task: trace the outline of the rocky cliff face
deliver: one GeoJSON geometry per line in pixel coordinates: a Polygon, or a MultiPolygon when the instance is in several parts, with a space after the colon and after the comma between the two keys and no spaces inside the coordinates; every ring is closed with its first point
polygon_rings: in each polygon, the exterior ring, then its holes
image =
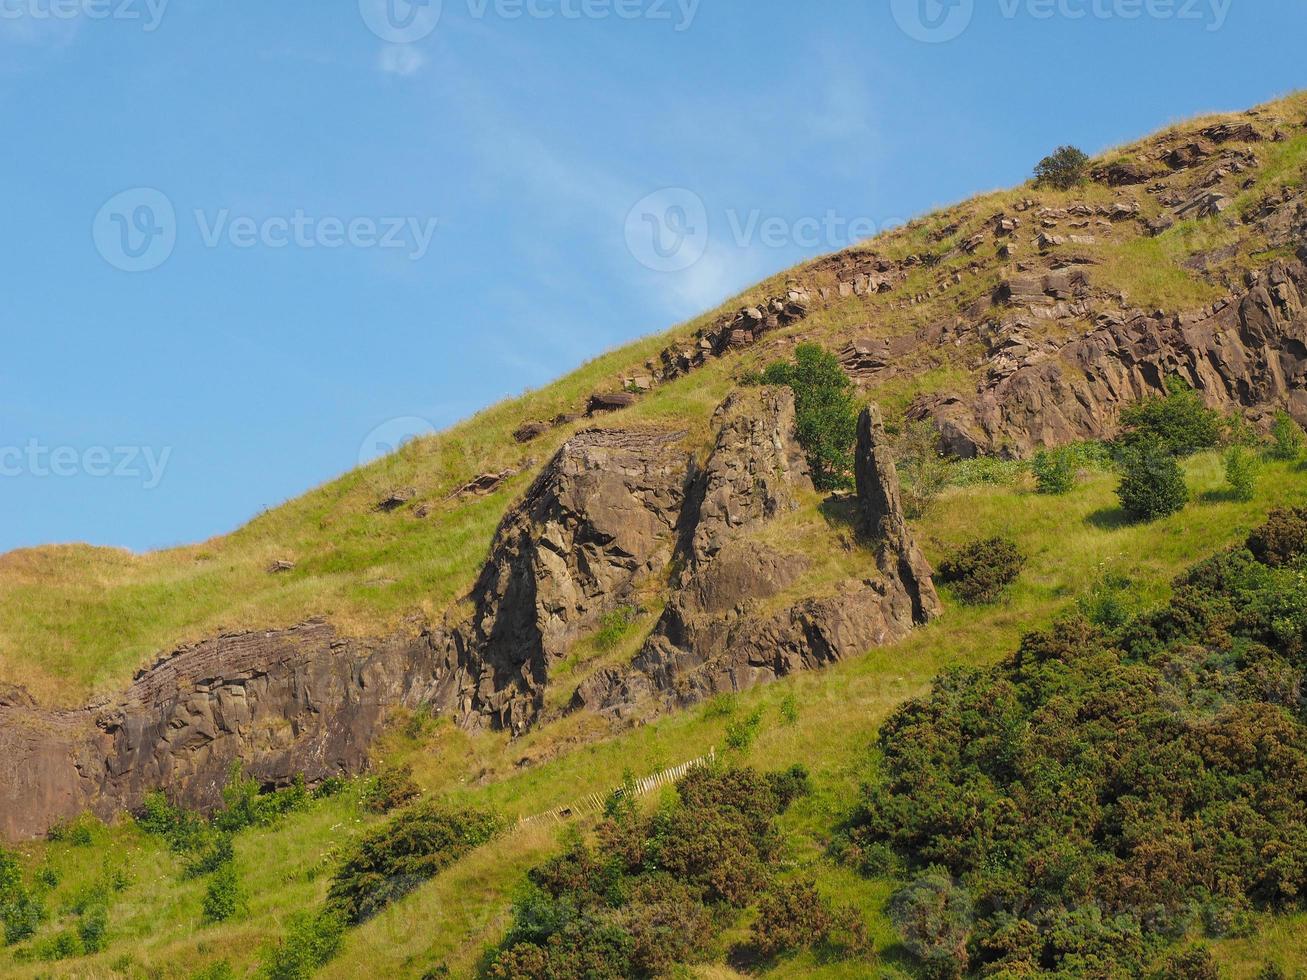
{"type": "Polygon", "coordinates": [[[916,417],[932,417],[938,422],[946,450],[961,457],[982,454],[1025,455],[1038,448],[1116,435],[1121,408],[1146,396],[1164,393],[1166,379],[1174,374],[1189,380],[1211,406],[1226,409],[1237,406],[1267,415],[1285,406],[1298,418],[1307,422],[1307,319],[1302,299],[1307,288],[1307,269],[1299,259],[1274,261],[1265,272],[1251,276],[1247,291],[1190,314],[1141,313],[1100,316],[1098,329],[1055,348],[1027,353],[1022,363],[1009,372],[993,370],[977,392],[968,395],[946,394],[924,398],[912,409],[916,417]]]}
{"type": "Polygon", "coordinates": [[[842,583],[834,594],[804,597],[801,584],[809,559],[754,540],[751,534],[792,510],[811,485],[795,434],[794,400],[788,389],[750,388],[731,395],[714,416],[717,443],[701,467],[682,446],[684,433],[642,429],[589,430],[563,445],[498,529],[488,559],[459,616],[423,634],[370,641],[342,640],[323,622],[284,631],[222,637],[177,651],[141,673],[123,695],[74,711],[45,711],[20,692],[0,693],[0,837],[30,837],[88,809],[104,817],[138,807],[147,793],[160,787],[183,806],[207,811],[218,804],[233,761],[265,785],[285,784],[301,773],[310,781],[366,768],[369,748],[394,707],[426,705],[470,728],[499,727],[519,733],[540,716],[551,671],[577,641],[640,586],[666,589],[668,607],[633,665],[593,678],[574,703],[621,717],[646,714],[843,659],[897,638],[938,611],[927,569],[902,518],[894,471],[877,424],[867,415],[859,445],[859,487],[876,556],[865,578],[842,583]]]}
{"type": "Polygon", "coordinates": [[[792,507],[796,491],[810,486],[793,433],[793,405],[790,393],[764,390],[760,396],[736,395],[721,408],[722,431],[697,488],[700,500],[683,554],[685,568],[664,613],[644,647],[628,668],[610,669],[587,681],[576,693],[572,707],[596,710],[622,718],[640,717],[724,692],[739,691],[803,670],[814,669],[898,639],[941,611],[929,570],[909,532],[900,506],[897,476],[876,416],[864,414],[858,452],[859,492],[867,537],[877,555],[865,578],[840,582],[833,594],[782,600],[802,580],[809,559],[751,539],[749,532],[792,507]]]}
{"type": "Polygon", "coordinates": [[[247,773],[267,785],[285,785],[299,772],[311,781],[361,769],[387,709],[406,700],[411,675],[430,663],[434,652],[426,638],[400,638],[369,644],[341,641],[327,624],[315,623],[285,631],[227,636],[179,651],[140,674],[124,695],[71,712],[44,711],[17,691],[0,696],[0,837],[15,839],[41,834],[56,822],[89,810],[105,818],[138,806],[149,791],[164,787],[179,804],[205,810],[219,804],[232,762],[241,761],[247,773]]]}

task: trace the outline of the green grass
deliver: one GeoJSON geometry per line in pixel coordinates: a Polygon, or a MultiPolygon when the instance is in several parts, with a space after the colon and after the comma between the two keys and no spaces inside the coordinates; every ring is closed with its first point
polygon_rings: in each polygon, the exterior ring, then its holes
{"type": "MultiPolygon", "coordinates": [[[[935,673],[952,664],[989,664],[1012,652],[1023,632],[1052,620],[1108,569],[1130,578],[1138,595],[1151,604],[1165,598],[1171,578],[1194,561],[1238,539],[1277,504],[1307,505],[1307,475],[1291,464],[1267,464],[1255,501],[1244,504],[1207,496],[1220,490],[1225,476],[1216,453],[1191,459],[1186,469],[1196,502],[1174,517],[1150,526],[1125,525],[1116,507],[1113,476],[1096,472],[1066,498],[1037,496],[1022,486],[976,486],[949,491],[919,533],[931,559],[975,537],[1008,532],[1031,557],[1026,570],[1001,605],[965,609],[946,596],[947,615],[902,643],[833,667],[742,694],[728,716],[701,706],[606,738],[598,720],[579,715],[550,723],[513,742],[497,732],[471,736],[446,723],[409,735],[401,718],[377,751],[389,762],[409,762],[427,792],[496,808],[513,818],[534,814],[619,785],[628,768],[640,776],[716,749],[732,760],[772,769],[800,762],[812,767],[816,792],[784,817],[792,844],[786,868],[815,873],[823,892],[865,911],[878,949],[893,956],[893,935],[881,912],[891,883],[861,879],[822,856],[839,818],[855,798],[878,723],[899,703],[925,691],[935,673]],[[758,710],[763,718],[756,740],[743,752],[728,752],[724,736],[729,723],[758,710]],[[797,722],[784,724],[781,706],[788,696],[798,704],[797,722]]],[[[379,818],[364,816],[349,793],[290,816],[275,828],[246,832],[237,838],[237,866],[251,899],[249,914],[229,925],[199,926],[203,881],[182,881],[178,859],[128,825],[101,831],[95,848],[48,842],[24,848],[29,869],[48,861],[62,878],[51,904],[101,873],[106,851],[129,870],[133,882],[110,911],[109,949],[96,957],[60,964],[15,964],[10,951],[0,949],[0,975],[111,976],[116,961],[128,976],[185,977],[203,964],[225,957],[240,969],[256,964],[260,947],[280,935],[287,914],[320,902],[341,849],[379,818]]],[[[343,951],[323,976],[417,975],[445,960],[458,976],[468,975],[485,945],[497,940],[508,921],[509,903],[525,871],[558,846],[556,826],[512,835],[471,855],[374,920],[347,934],[343,951]]],[[[1307,966],[1307,934],[1272,921],[1260,938],[1222,944],[1218,954],[1244,977],[1269,956],[1299,968],[1307,966]]],[[[801,956],[773,970],[774,976],[858,977],[865,964],[823,965],[801,956]]],[[[798,527],[825,521],[809,502],[793,519],[798,527]]],[[[699,971],[705,977],[734,975],[721,964],[699,971]]]]}

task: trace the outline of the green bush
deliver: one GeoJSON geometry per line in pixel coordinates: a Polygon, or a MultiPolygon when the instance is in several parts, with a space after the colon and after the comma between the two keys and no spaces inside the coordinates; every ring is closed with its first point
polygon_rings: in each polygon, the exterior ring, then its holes
{"type": "Polygon", "coordinates": [[[245,906],[245,896],[234,863],[228,862],[219,867],[210,878],[202,904],[202,917],[204,922],[209,924],[225,922],[241,913],[245,906]]]}
{"type": "Polygon", "coordinates": [[[46,916],[45,906],[39,894],[25,885],[17,857],[0,846],[0,923],[3,927],[3,937],[5,945],[14,945],[22,942],[34,935],[46,916]]]}
{"type": "Polygon", "coordinates": [[[730,748],[741,751],[750,747],[760,732],[763,720],[763,711],[760,707],[746,716],[728,723],[725,734],[725,741],[730,748]]]}
{"type": "Polygon", "coordinates": [[[766,959],[773,959],[791,952],[825,946],[841,946],[837,952],[840,958],[861,955],[868,950],[865,923],[854,908],[835,909],[830,902],[819,894],[814,883],[809,880],[802,879],[775,886],[764,895],[759,903],[757,916],[751,928],[751,940],[756,951],[766,959]]]}
{"type": "Polygon", "coordinates": [[[987,540],[976,541],[964,546],[944,560],[939,567],[937,578],[943,583],[951,585],[961,601],[970,605],[988,604],[998,601],[1006,588],[1018,578],[1026,560],[1016,544],[1001,536],[987,540]]]}
{"type": "Polygon", "coordinates": [[[784,724],[791,726],[797,724],[799,717],[799,704],[797,696],[791,691],[783,698],[779,707],[780,716],[784,724]]]}
{"type": "Polygon", "coordinates": [[[1122,508],[1132,520],[1150,522],[1178,512],[1188,503],[1190,495],[1181,469],[1175,458],[1158,439],[1135,442],[1122,454],[1122,478],[1117,491],[1122,508]]]}
{"type": "Polygon", "coordinates": [[[196,837],[183,864],[184,877],[193,878],[209,874],[228,864],[234,860],[235,854],[234,841],[231,833],[222,831],[210,830],[196,837]]]}
{"type": "Polygon", "coordinates": [[[1271,427],[1272,444],[1270,452],[1273,459],[1288,462],[1296,461],[1301,457],[1304,444],[1304,434],[1302,429],[1292,417],[1285,412],[1279,412],[1271,427]]]}
{"type": "Polygon", "coordinates": [[[1035,480],[1037,493],[1045,495],[1063,495],[1068,493],[1074,488],[1076,476],[1076,464],[1070,453],[1063,450],[1045,450],[1036,454],[1031,463],[1031,469],[1035,480]]]}
{"type": "Polygon", "coordinates": [[[1235,500],[1247,502],[1255,498],[1257,481],[1259,473],[1258,459],[1250,450],[1242,446],[1233,446],[1225,452],[1224,463],[1227,485],[1231,495],[1235,500]]]}
{"type": "Polygon", "coordinates": [[[330,912],[317,913],[300,912],[291,916],[285,938],[267,950],[264,956],[262,975],[269,980],[307,980],[336,956],[343,941],[344,924],[340,917],[330,912]]]}
{"type": "Polygon", "coordinates": [[[638,618],[640,610],[632,606],[623,606],[601,617],[600,628],[595,635],[594,644],[600,651],[607,651],[616,647],[627,634],[638,618]]]}
{"type": "Polygon", "coordinates": [[[835,356],[815,344],[801,344],[796,347],[794,363],[776,363],[768,367],[763,376],[766,384],[791,387],[795,396],[797,437],[806,454],[814,483],[818,489],[829,490],[852,486],[853,450],[856,434],[858,409],[854,397],[854,386],[835,356]]]}
{"type": "Polygon", "coordinates": [[[1073,146],[1060,146],[1054,153],[1042,159],[1035,169],[1035,181],[1037,186],[1050,187],[1061,190],[1069,190],[1083,183],[1087,178],[1090,159],[1084,152],[1073,146]]]}
{"type": "Polygon", "coordinates": [[[78,847],[88,847],[93,845],[95,840],[95,831],[103,825],[92,814],[86,813],[72,820],[59,822],[50,829],[47,836],[50,841],[65,843],[78,847]]]}
{"type": "Polygon", "coordinates": [[[1173,456],[1186,456],[1202,450],[1216,448],[1220,443],[1227,423],[1221,414],[1206,407],[1196,391],[1184,379],[1173,377],[1167,380],[1167,395],[1163,397],[1149,397],[1125,408],[1121,414],[1121,422],[1125,430],[1118,439],[1118,445],[1124,450],[1147,448],[1150,452],[1158,449],[1173,456]]]}
{"type": "Polygon", "coordinates": [[[908,517],[917,518],[924,517],[950,483],[950,467],[940,450],[940,433],[933,419],[907,421],[896,444],[898,472],[901,478],[903,506],[908,517]]]}
{"type": "Polygon", "coordinates": [[[305,808],[311,799],[301,774],[291,787],[267,793],[262,792],[258,782],[243,775],[241,764],[237,761],[232,763],[227,784],[222,792],[225,807],[213,816],[213,825],[220,830],[233,833],[255,826],[265,827],[273,824],[284,815],[305,808]]]}
{"type": "Polygon", "coordinates": [[[387,905],[401,898],[451,864],[498,835],[506,826],[501,817],[484,811],[451,807],[431,801],[415,805],[357,843],[332,880],[327,899],[328,909],[350,924],[358,924],[373,916],[387,905]]]}

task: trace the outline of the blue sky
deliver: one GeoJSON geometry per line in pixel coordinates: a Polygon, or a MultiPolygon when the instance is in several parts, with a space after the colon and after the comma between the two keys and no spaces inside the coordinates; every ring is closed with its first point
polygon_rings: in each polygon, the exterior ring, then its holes
{"type": "Polygon", "coordinates": [[[1298,0],[957,0],[452,0],[412,7],[403,0],[0,0],[0,125],[10,148],[1,157],[0,549],[75,540],[144,549],[208,538],[333,476],[413,429],[443,427],[502,397],[541,385],[605,349],[688,318],[765,275],[936,206],[1023,180],[1041,155],[1062,142],[1100,150],[1199,111],[1245,107],[1301,87],[1307,8],[1298,0]]]}

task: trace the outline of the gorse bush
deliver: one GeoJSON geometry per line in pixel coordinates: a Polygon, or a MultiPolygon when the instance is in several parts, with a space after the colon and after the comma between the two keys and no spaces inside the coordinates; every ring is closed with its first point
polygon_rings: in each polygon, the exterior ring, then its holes
{"type": "Polygon", "coordinates": [[[1221,414],[1206,407],[1196,391],[1183,379],[1171,376],[1166,383],[1168,394],[1163,397],[1148,397],[1127,407],[1120,414],[1124,430],[1116,442],[1123,451],[1146,448],[1150,451],[1159,450],[1172,456],[1187,456],[1202,450],[1215,448],[1220,444],[1227,422],[1221,414]]]}
{"type": "Polygon", "coordinates": [[[1122,453],[1122,477],[1116,494],[1127,516],[1136,521],[1151,522],[1178,512],[1188,503],[1190,496],[1183,472],[1175,458],[1160,439],[1152,438],[1131,443],[1122,453]]]}
{"type": "Polygon", "coordinates": [[[958,965],[985,975],[1158,976],[1208,975],[1198,956],[1170,957],[1176,940],[1201,928],[1222,936],[1238,929],[1250,908],[1298,909],[1307,890],[1307,733],[1301,697],[1307,664],[1307,585],[1303,513],[1284,512],[1246,543],[1198,564],[1175,582],[1170,603],[1109,633],[1075,616],[1025,638],[1013,658],[989,670],[959,668],[938,676],[928,697],[903,705],[880,730],[877,770],[849,824],[844,854],[866,870],[880,873],[888,847],[908,869],[933,883],[894,916],[905,939],[927,963],[941,947],[958,965]],[[951,888],[963,889],[971,907],[969,920],[963,895],[944,901],[951,888]]]}
{"type": "Polygon", "coordinates": [[[758,905],[757,916],[751,928],[751,944],[763,958],[772,959],[790,952],[821,946],[838,946],[843,948],[832,952],[857,954],[865,951],[867,943],[864,924],[853,910],[836,910],[830,901],[820,895],[814,883],[809,880],[797,880],[774,886],[764,894],[758,905]]]}
{"type": "Polygon", "coordinates": [[[1037,186],[1050,187],[1061,190],[1069,190],[1083,183],[1087,178],[1090,159],[1084,152],[1073,146],[1061,146],[1052,154],[1044,158],[1036,167],[1034,176],[1037,186]]]}
{"type": "Polygon", "coordinates": [[[387,766],[371,779],[363,795],[362,802],[367,809],[375,813],[388,813],[408,805],[421,796],[421,790],[414,778],[412,767],[406,764],[399,766],[387,766]]]}
{"type": "Polygon", "coordinates": [[[853,450],[856,434],[858,408],[854,398],[854,386],[835,356],[815,344],[799,344],[795,350],[795,361],[775,363],[767,368],[763,375],[765,384],[791,387],[795,395],[797,437],[806,454],[814,483],[818,489],[829,490],[852,486],[853,450]]]}
{"type": "Polygon", "coordinates": [[[970,895],[952,881],[947,871],[939,868],[932,868],[893,896],[888,907],[889,916],[907,947],[922,964],[927,975],[940,979],[960,977],[965,973],[969,960],[968,946],[973,924],[973,911],[970,895]]]}
{"type": "Polygon", "coordinates": [[[997,537],[967,544],[944,560],[940,565],[937,576],[939,581],[952,586],[960,600],[969,605],[989,604],[998,601],[1006,588],[1018,579],[1026,559],[1014,542],[1004,538],[997,537]]]}
{"type": "Polygon", "coordinates": [[[1302,429],[1292,417],[1283,411],[1276,416],[1271,429],[1272,444],[1270,451],[1272,458],[1280,461],[1291,462],[1298,460],[1302,455],[1304,444],[1304,434],[1302,429]]]}
{"type": "MultiPolygon", "coordinates": [[[[765,892],[782,843],[774,822],[795,795],[806,790],[807,778],[803,769],[765,777],[746,769],[715,770],[698,767],[678,783],[678,798],[647,817],[631,806],[600,825],[594,847],[577,838],[566,851],[529,872],[527,889],[515,904],[513,923],[500,948],[488,956],[485,975],[510,980],[546,977],[645,978],[665,975],[676,965],[694,962],[710,951],[724,928],[765,892]]],[[[779,953],[784,937],[779,933],[768,933],[779,953]]]]}
{"type": "Polygon", "coordinates": [[[430,801],[417,804],[400,814],[384,826],[366,836],[355,845],[332,880],[327,899],[327,909],[349,924],[360,924],[392,902],[398,900],[454,862],[498,835],[506,825],[498,815],[478,810],[452,807],[430,801]]]}

